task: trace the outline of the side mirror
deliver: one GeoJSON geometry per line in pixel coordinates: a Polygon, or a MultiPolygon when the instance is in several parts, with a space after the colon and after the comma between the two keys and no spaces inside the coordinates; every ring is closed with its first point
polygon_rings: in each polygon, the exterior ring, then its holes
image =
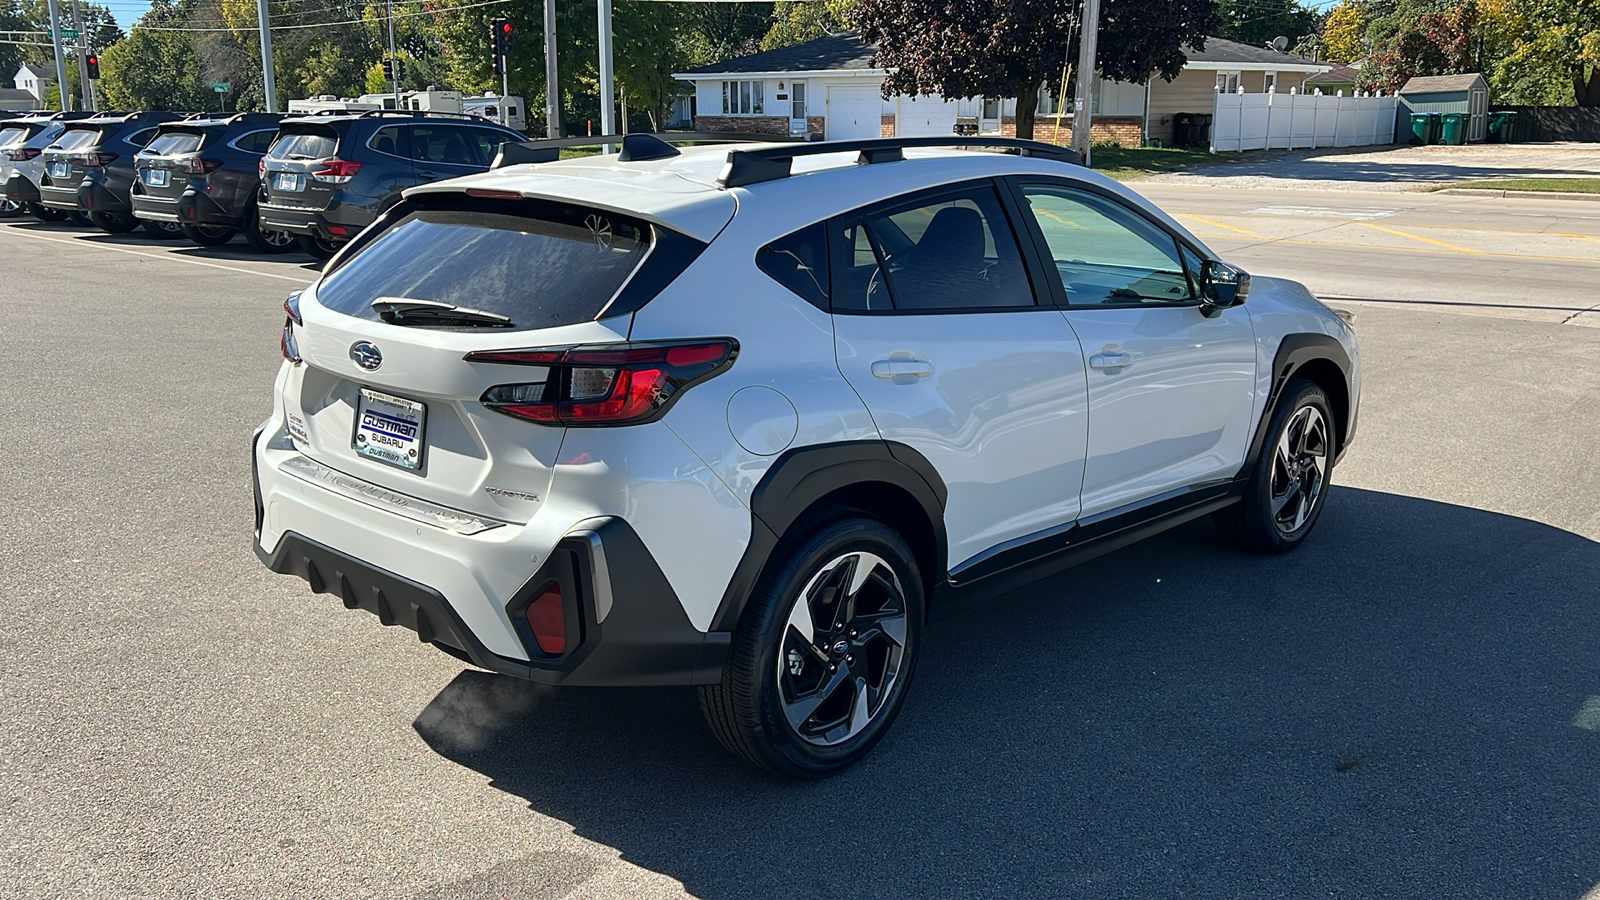
{"type": "Polygon", "coordinates": [[[1224,310],[1244,303],[1250,291],[1251,276],[1242,270],[1219,260],[1205,260],[1201,275],[1201,313],[1207,317],[1214,317],[1224,310]]]}

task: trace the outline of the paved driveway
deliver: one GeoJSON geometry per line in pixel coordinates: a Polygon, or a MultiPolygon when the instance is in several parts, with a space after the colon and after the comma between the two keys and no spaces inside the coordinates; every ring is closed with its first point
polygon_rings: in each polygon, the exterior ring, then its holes
{"type": "Polygon", "coordinates": [[[1306,151],[1269,151],[1219,155],[1219,164],[1187,172],[1158,175],[1146,180],[1150,183],[1187,183],[1239,189],[1262,188],[1308,190],[1413,191],[1458,182],[1507,177],[1600,177],[1600,144],[1578,143],[1352,148],[1306,151]]]}

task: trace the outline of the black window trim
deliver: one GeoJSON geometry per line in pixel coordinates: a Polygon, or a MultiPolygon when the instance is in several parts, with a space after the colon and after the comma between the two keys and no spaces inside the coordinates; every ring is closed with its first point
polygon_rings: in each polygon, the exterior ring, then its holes
{"type": "MultiPolygon", "coordinates": [[[[265,128],[253,128],[243,131],[224,145],[241,152],[257,156],[264,156],[267,151],[257,152],[252,150],[248,150],[243,147],[239,146],[239,142],[249,136],[265,132],[277,135],[277,127],[267,127],[265,128]]],[[[270,141],[267,148],[270,149],[270,141]]]]}
{"type": "Polygon", "coordinates": [[[1031,253],[1036,259],[1048,286],[1052,302],[1063,310],[1183,308],[1198,308],[1202,303],[1199,290],[1200,273],[1189,271],[1187,259],[1181,251],[1186,248],[1203,261],[1215,259],[1215,255],[1186,238],[1146,212],[1110,191],[1097,185],[1056,176],[1036,175],[1004,176],[1005,193],[1016,207],[1030,238],[1031,253]],[[1028,205],[1022,189],[1031,185],[1058,188],[1099,197],[1138,217],[1173,239],[1191,292],[1190,300],[1180,303],[1134,301],[1118,303],[1070,304],[1067,299],[1065,289],[1042,231],[1035,217],[1027,213],[1028,205]]]}
{"type": "MultiPolygon", "coordinates": [[[[830,312],[834,315],[882,316],[889,315],[924,315],[1003,314],[1037,311],[1055,306],[1049,280],[1044,280],[1034,249],[1019,230],[1019,213],[1010,190],[996,178],[984,177],[939,185],[898,195],[828,218],[830,312]],[[845,248],[835,235],[853,221],[865,222],[871,216],[950,198],[986,188],[994,193],[1016,244],[1034,302],[1030,305],[902,309],[895,298],[894,289],[886,274],[884,279],[895,308],[876,310],[842,308],[837,300],[844,294],[845,253],[853,253],[853,248],[845,248]]],[[[883,264],[877,239],[867,227],[867,233],[881,272],[883,264]]],[[[1024,219],[1022,227],[1030,227],[1024,219]]]]}
{"type": "MultiPolygon", "coordinates": [[[[390,128],[396,129],[400,135],[404,146],[410,146],[410,123],[396,123],[390,122],[373,129],[369,134],[364,144],[365,148],[377,154],[401,160],[409,164],[417,162],[408,155],[377,150],[373,143],[378,135],[390,128]]],[[[397,151],[400,145],[397,141],[397,151]]]]}

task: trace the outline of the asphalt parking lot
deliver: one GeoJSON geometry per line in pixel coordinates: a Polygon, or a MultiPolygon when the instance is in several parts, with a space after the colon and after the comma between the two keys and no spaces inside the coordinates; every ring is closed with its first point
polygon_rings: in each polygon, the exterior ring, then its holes
{"type": "Polygon", "coordinates": [[[1406,195],[1210,192],[1178,184],[1140,188],[1249,271],[1296,277],[1355,311],[1367,369],[1360,431],[1316,535],[1295,555],[1265,560],[1228,551],[1201,521],[965,613],[934,628],[903,716],[867,763],[822,784],[780,783],[743,768],[714,742],[689,690],[551,690],[483,674],[261,566],[251,552],[248,433],[267,411],[285,293],[315,277],[310,258],[179,248],[71,227],[0,223],[0,435],[0,597],[4,597],[0,896],[11,897],[1297,897],[1600,898],[1600,466],[1600,327],[1600,204],[1406,195]]]}

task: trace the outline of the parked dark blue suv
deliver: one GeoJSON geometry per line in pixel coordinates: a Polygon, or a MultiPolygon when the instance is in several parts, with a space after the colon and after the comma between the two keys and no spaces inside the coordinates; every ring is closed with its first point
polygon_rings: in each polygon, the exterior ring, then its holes
{"type": "Polygon", "coordinates": [[[279,136],[261,163],[262,191],[259,216],[264,227],[295,233],[303,250],[327,257],[400,199],[400,192],[415,185],[487,171],[502,143],[526,140],[521,134],[477,117],[402,111],[377,110],[352,114],[339,113],[287,119],[279,125],[279,136]]]}
{"type": "Polygon", "coordinates": [[[182,121],[160,125],[154,138],[135,155],[136,176],[131,189],[132,214],[145,222],[146,229],[163,236],[182,236],[202,247],[225,244],[242,231],[252,247],[261,252],[280,252],[294,247],[296,241],[287,232],[261,229],[258,220],[259,164],[276,137],[282,114],[260,113],[198,114],[182,121]]]}

